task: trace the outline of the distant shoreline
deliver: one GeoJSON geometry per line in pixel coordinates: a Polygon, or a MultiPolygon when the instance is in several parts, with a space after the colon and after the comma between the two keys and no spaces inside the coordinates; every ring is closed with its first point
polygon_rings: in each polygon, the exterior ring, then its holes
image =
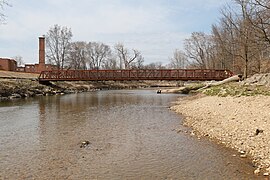
{"type": "Polygon", "coordinates": [[[99,82],[93,81],[71,81],[53,82],[51,86],[47,86],[40,84],[37,79],[39,74],[24,73],[5,71],[0,71],[0,101],[39,96],[58,95],[68,94],[73,93],[88,92],[106,89],[136,89],[149,88],[170,87],[174,87],[178,86],[179,82],[175,81],[123,81],[97,81],[99,82]]]}

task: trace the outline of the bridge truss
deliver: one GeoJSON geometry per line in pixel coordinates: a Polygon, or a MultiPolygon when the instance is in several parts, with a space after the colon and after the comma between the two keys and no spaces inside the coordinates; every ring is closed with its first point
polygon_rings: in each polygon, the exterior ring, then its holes
{"type": "Polygon", "coordinates": [[[42,71],[39,77],[39,81],[81,81],[119,81],[142,80],[180,80],[184,81],[191,80],[197,80],[201,81],[210,80],[222,80],[231,76],[233,76],[231,72],[227,70],[198,69],[140,69],[136,70],[62,70],[42,71]]]}

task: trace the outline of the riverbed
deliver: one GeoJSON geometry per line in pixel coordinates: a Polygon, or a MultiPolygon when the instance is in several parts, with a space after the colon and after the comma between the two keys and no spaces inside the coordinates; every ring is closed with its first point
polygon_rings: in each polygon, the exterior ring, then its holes
{"type": "Polygon", "coordinates": [[[169,106],[181,95],[169,94],[157,94],[152,90],[121,90],[119,91],[103,91],[55,96],[40,97],[10,101],[0,103],[0,179],[247,179],[260,178],[253,174],[254,168],[248,159],[242,159],[235,155],[237,152],[214,143],[205,138],[199,139],[185,132],[191,129],[182,126],[182,120],[180,116],[169,110],[169,106]],[[83,141],[89,141],[89,145],[82,146],[83,141]]]}

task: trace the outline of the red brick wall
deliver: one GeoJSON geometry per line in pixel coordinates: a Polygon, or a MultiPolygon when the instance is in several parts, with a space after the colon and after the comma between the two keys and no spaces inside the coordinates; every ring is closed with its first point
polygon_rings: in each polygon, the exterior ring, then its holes
{"type": "Polygon", "coordinates": [[[4,58],[0,58],[0,68],[1,70],[10,71],[16,71],[17,66],[17,62],[15,60],[11,59],[4,58]]]}
{"type": "Polygon", "coordinates": [[[16,71],[17,66],[17,62],[15,60],[11,60],[10,59],[9,64],[10,71],[16,71]]]}
{"type": "Polygon", "coordinates": [[[35,73],[36,72],[35,67],[35,65],[30,64],[26,64],[25,67],[25,72],[31,73],[35,73]]]}
{"type": "Polygon", "coordinates": [[[25,72],[25,67],[17,67],[16,70],[18,72],[25,72]]]}
{"type": "Polygon", "coordinates": [[[39,64],[41,65],[45,65],[45,37],[39,37],[39,64]]]}

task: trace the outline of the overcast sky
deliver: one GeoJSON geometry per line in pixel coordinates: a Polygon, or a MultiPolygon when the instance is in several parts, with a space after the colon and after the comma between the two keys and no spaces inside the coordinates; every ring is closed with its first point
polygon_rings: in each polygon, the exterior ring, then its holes
{"type": "Polygon", "coordinates": [[[192,32],[203,32],[207,33],[211,32],[211,25],[219,20],[220,14],[219,12],[221,7],[231,0],[9,0],[13,7],[6,7],[4,12],[7,16],[7,23],[4,25],[0,25],[0,57],[13,57],[18,55],[22,56],[25,63],[36,63],[38,58],[38,37],[48,32],[49,28],[55,24],[70,27],[73,33],[73,41],[93,41],[102,42],[113,46],[116,42],[121,42],[127,47],[137,49],[142,52],[145,59],[145,63],[160,62],[166,65],[170,56],[171,58],[174,49],[182,49],[184,40],[189,37],[192,32]]]}

